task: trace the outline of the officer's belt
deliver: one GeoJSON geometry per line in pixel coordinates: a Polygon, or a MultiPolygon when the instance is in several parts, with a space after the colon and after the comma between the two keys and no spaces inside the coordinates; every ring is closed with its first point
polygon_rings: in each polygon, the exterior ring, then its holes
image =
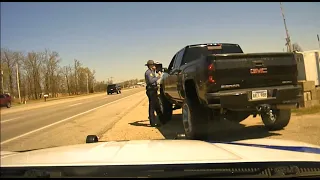
{"type": "Polygon", "coordinates": [[[158,89],[157,85],[147,85],[146,88],[146,90],[157,90],[158,89]]]}

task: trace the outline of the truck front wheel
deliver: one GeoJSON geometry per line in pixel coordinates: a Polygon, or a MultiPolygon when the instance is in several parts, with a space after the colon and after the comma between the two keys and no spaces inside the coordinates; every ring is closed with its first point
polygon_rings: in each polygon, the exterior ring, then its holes
{"type": "Polygon", "coordinates": [[[288,109],[284,109],[278,110],[280,109],[274,109],[276,110],[272,110],[268,113],[265,113],[261,114],[261,117],[263,122],[267,129],[272,130],[280,130],[287,126],[290,120],[291,116],[291,109],[287,110],[288,109]]]}
{"type": "Polygon", "coordinates": [[[199,104],[194,102],[191,102],[189,98],[186,98],[184,104],[183,102],[182,111],[182,117],[185,134],[188,139],[191,139],[204,140],[208,138],[208,123],[209,123],[207,115],[206,109],[199,104]]]}

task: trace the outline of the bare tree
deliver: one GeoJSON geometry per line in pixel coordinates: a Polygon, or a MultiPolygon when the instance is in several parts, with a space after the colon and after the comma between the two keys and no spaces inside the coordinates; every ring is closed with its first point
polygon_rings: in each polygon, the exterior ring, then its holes
{"type": "Polygon", "coordinates": [[[44,75],[45,83],[45,90],[48,94],[49,90],[54,98],[58,92],[57,93],[57,89],[59,86],[59,82],[56,80],[59,79],[59,72],[60,74],[59,68],[59,64],[61,60],[58,53],[54,51],[52,52],[46,49],[44,53],[44,60],[43,64],[45,71],[44,75]]]}
{"type": "Polygon", "coordinates": [[[42,53],[33,52],[29,52],[24,62],[24,68],[25,68],[29,78],[29,81],[32,85],[28,88],[30,88],[30,92],[33,94],[35,99],[37,99],[39,98],[39,94],[42,90],[41,85],[40,79],[41,81],[41,76],[40,71],[42,63],[42,53]]]}
{"type": "Polygon", "coordinates": [[[298,43],[294,43],[292,46],[293,51],[302,52],[303,50],[299,44],[298,43]]]}
{"type": "Polygon", "coordinates": [[[14,73],[14,69],[16,61],[14,54],[11,50],[3,48],[2,50],[1,48],[1,60],[4,64],[4,66],[6,66],[8,78],[8,81],[9,93],[12,94],[14,93],[14,73]]]}
{"type": "Polygon", "coordinates": [[[62,72],[65,77],[67,87],[67,91],[69,95],[71,95],[71,91],[69,82],[70,80],[69,81],[70,76],[68,75],[70,75],[72,70],[71,69],[70,65],[68,66],[64,66],[62,72]]]}
{"type": "MultiPolygon", "coordinates": [[[[8,91],[12,94],[16,94],[16,84],[20,84],[20,94],[24,100],[31,99],[37,99],[41,98],[42,93],[50,93],[54,97],[58,96],[58,94],[67,93],[69,95],[89,92],[90,93],[102,91],[106,90],[107,83],[104,81],[96,81],[95,76],[96,72],[81,64],[78,60],[74,60],[74,65],[71,65],[60,67],[61,58],[57,52],[46,49],[42,52],[28,52],[27,54],[2,48],[1,51],[1,60],[0,67],[3,72],[2,78],[4,79],[2,88],[0,89],[8,91]],[[14,78],[16,74],[20,74],[18,78],[14,78]]],[[[126,81],[128,85],[138,81],[136,80],[130,80],[126,81]]]]}

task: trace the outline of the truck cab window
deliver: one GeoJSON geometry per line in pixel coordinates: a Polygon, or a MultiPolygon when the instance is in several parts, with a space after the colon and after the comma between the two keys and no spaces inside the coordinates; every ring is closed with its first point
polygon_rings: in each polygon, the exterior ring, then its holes
{"type": "Polygon", "coordinates": [[[173,69],[175,69],[179,67],[181,63],[185,50],[185,48],[184,48],[178,52],[174,61],[173,69]]]}
{"type": "Polygon", "coordinates": [[[176,57],[176,56],[175,54],[171,61],[168,67],[168,71],[171,71],[173,67],[174,61],[176,57]]]}
{"type": "Polygon", "coordinates": [[[218,49],[210,50],[209,53],[214,54],[228,54],[239,53],[243,53],[243,52],[240,46],[236,44],[223,44],[221,49],[218,49]]]}
{"type": "Polygon", "coordinates": [[[201,55],[204,55],[205,48],[203,47],[190,47],[186,49],[186,54],[183,59],[181,65],[183,65],[193,61],[201,57],[203,56],[201,55]]]}

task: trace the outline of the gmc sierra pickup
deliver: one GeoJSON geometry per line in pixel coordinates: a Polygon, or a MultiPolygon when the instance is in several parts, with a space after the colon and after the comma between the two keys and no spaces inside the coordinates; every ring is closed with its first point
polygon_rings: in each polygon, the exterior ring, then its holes
{"type": "Polygon", "coordinates": [[[182,119],[186,137],[190,139],[200,139],[207,138],[209,121],[217,119],[226,119],[232,121],[241,122],[251,115],[255,116],[260,115],[265,126],[270,130],[278,130],[287,126],[291,117],[291,109],[298,106],[298,100],[301,96],[301,90],[297,83],[297,66],[293,53],[244,53],[238,44],[220,43],[207,43],[201,44],[189,45],[183,48],[174,55],[167,69],[165,68],[160,85],[160,93],[159,97],[163,112],[162,118],[171,119],[173,109],[182,108],[182,119]]]}

